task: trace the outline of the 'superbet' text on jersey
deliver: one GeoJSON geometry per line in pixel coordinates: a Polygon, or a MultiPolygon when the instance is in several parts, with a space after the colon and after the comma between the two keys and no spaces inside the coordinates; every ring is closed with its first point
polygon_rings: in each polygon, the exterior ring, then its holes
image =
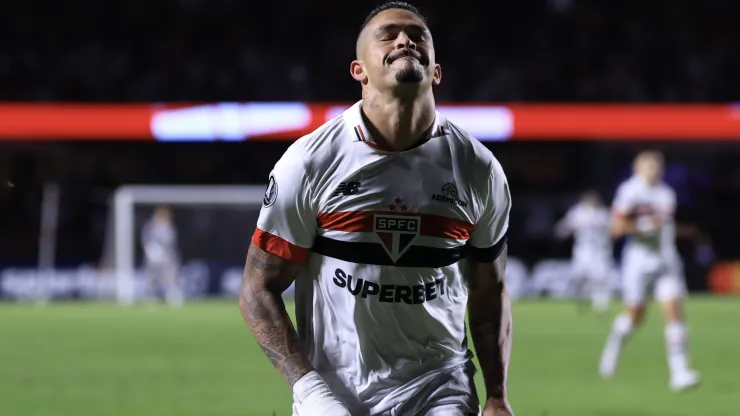
{"type": "Polygon", "coordinates": [[[252,243],[280,257],[304,263],[301,274],[296,280],[296,316],[299,335],[315,369],[350,408],[354,407],[382,411],[415,394],[427,381],[442,373],[468,364],[471,358],[465,339],[465,315],[468,292],[460,260],[470,255],[481,261],[494,261],[504,245],[511,202],[506,178],[499,164],[489,150],[438,112],[428,140],[416,148],[400,152],[383,151],[370,137],[357,104],[292,145],[274,167],[252,243]]]}

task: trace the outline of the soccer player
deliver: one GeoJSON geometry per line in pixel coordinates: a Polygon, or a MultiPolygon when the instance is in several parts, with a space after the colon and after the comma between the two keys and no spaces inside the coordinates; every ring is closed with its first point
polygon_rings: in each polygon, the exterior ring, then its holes
{"type": "Polygon", "coordinates": [[[154,295],[158,296],[160,292],[164,292],[164,298],[169,305],[174,307],[181,306],[183,302],[183,296],[178,284],[178,277],[180,262],[180,257],[177,242],[177,236],[170,209],[164,206],[156,207],[150,220],[144,225],[141,235],[141,242],[145,258],[144,271],[149,288],[154,295]]]}
{"type": "Polygon", "coordinates": [[[670,378],[669,387],[673,390],[683,390],[699,383],[699,375],[689,367],[687,351],[687,330],[684,322],[682,301],[686,293],[682,264],[676,245],[676,231],[674,217],[676,198],[674,190],[662,181],[663,156],[659,153],[650,151],[639,153],[634,162],[634,175],[618,187],[613,205],[612,234],[616,237],[627,236],[628,240],[624,248],[622,263],[622,278],[623,296],[626,310],[615,319],[600,362],[600,373],[605,377],[610,377],[614,374],[623,343],[640,322],[644,314],[648,288],[653,287],[655,297],[662,307],[665,318],[665,337],[670,378]]]}
{"type": "Polygon", "coordinates": [[[563,218],[556,224],[555,233],[560,238],[566,238],[573,235],[574,239],[571,264],[575,283],[580,292],[584,290],[591,299],[592,307],[597,311],[603,311],[608,308],[610,299],[610,278],[613,271],[612,248],[610,230],[610,217],[609,210],[605,207],[597,193],[590,191],[584,194],[579,202],[571,208],[563,218]]]}
{"type": "Polygon", "coordinates": [[[403,2],[389,2],[372,11],[363,25],[356,44],[356,59],[350,63],[350,73],[362,88],[362,99],[345,112],[291,145],[272,170],[259,219],[247,256],[239,304],[245,322],[293,392],[293,414],[301,416],[356,415],[478,415],[512,415],[505,392],[512,333],[510,303],[504,289],[507,231],[511,201],[506,178],[497,159],[479,142],[435,110],[433,88],[443,78],[430,31],[417,9],[403,2]],[[474,368],[466,337],[465,309],[485,384],[485,401],[480,407],[473,380],[474,368]],[[280,294],[295,280],[297,332],[293,327],[280,294]]]}

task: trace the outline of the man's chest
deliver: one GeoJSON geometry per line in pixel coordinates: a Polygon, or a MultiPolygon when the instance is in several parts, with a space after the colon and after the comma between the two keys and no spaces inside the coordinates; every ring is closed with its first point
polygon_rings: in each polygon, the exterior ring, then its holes
{"type": "Polygon", "coordinates": [[[572,225],[574,229],[578,230],[591,231],[591,230],[598,231],[609,228],[609,215],[608,211],[599,209],[583,208],[576,211],[571,219],[572,225]]]}
{"type": "Polygon", "coordinates": [[[633,214],[636,216],[644,216],[661,215],[666,214],[669,210],[669,206],[670,204],[667,198],[661,192],[640,190],[633,195],[633,214]]]}
{"type": "Polygon", "coordinates": [[[475,203],[476,192],[472,179],[462,171],[454,168],[452,164],[437,164],[418,160],[390,159],[367,164],[340,171],[327,180],[321,190],[319,211],[324,213],[337,212],[375,211],[401,215],[426,214],[473,222],[476,210],[475,203]]]}
{"type": "Polygon", "coordinates": [[[325,254],[329,239],[359,244],[354,252],[363,254],[364,258],[352,257],[354,263],[397,265],[416,267],[439,267],[455,263],[462,255],[462,248],[470,237],[476,221],[475,192],[469,180],[460,172],[443,166],[421,163],[412,164],[398,163],[385,163],[381,162],[352,166],[343,172],[337,171],[323,185],[318,196],[321,201],[317,221],[319,240],[324,245],[320,248],[325,254]]]}

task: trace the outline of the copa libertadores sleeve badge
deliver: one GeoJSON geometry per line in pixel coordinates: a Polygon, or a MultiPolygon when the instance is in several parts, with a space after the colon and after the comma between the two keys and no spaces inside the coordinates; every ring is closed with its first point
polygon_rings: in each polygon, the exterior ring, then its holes
{"type": "Polygon", "coordinates": [[[269,178],[268,186],[267,186],[263,200],[263,207],[267,208],[274,204],[277,198],[278,192],[278,187],[277,183],[273,174],[271,174],[269,178]]]}

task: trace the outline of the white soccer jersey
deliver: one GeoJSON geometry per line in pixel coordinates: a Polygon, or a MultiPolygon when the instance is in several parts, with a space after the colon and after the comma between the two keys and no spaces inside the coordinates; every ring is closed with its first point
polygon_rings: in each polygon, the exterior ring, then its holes
{"type": "Polygon", "coordinates": [[[613,210],[616,215],[623,215],[634,219],[639,223],[643,221],[650,221],[654,217],[660,218],[663,226],[655,231],[638,232],[629,238],[627,248],[633,248],[655,253],[670,255],[677,253],[676,243],[674,214],[676,205],[676,198],[674,190],[668,184],[662,183],[651,186],[638,176],[633,176],[618,187],[613,204],[613,210]]]}
{"type": "Polygon", "coordinates": [[[583,259],[586,261],[594,261],[596,256],[600,260],[611,257],[612,249],[610,230],[610,217],[609,210],[604,207],[598,207],[581,202],[572,207],[565,216],[561,226],[571,230],[574,236],[573,259],[583,259]]]}
{"type": "Polygon", "coordinates": [[[154,220],[150,220],[142,227],[141,240],[146,260],[150,262],[177,262],[179,257],[179,251],[177,247],[177,233],[172,224],[154,220]]]}
{"type": "Polygon", "coordinates": [[[661,220],[662,226],[654,231],[639,232],[629,237],[622,256],[622,291],[625,304],[632,306],[642,305],[646,301],[649,289],[653,286],[655,298],[660,302],[683,297],[686,291],[683,279],[683,265],[676,246],[675,225],[674,215],[676,203],[675,193],[671,187],[664,183],[651,186],[638,176],[633,176],[618,187],[613,206],[616,215],[624,215],[634,219],[639,224],[643,222],[650,223],[655,216],[661,220]]]}
{"type": "MultiPolygon", "coordinates": [[[[492,262],[499,254],[505,242],[511,200],[506,178],[497,159],[479,142],[438,113],[428,141],[415,148],[401,152],[385,151],[372,140],[364,123],[359,102],[345,112],[291,145],[273,169],[252,243],[267,251],[292,261],[306,261],[296,284],[296,312],[298,331],[314,367],[353,412],[374,414],[390,410],[418,394],[442,373],[448,373],[470,364],[471,354],[466,345],[465,316],[468,291],[460,262],[466,256],[492,262]]],[[[469,383],[472,396],[472,374],[469,383]]]]}

